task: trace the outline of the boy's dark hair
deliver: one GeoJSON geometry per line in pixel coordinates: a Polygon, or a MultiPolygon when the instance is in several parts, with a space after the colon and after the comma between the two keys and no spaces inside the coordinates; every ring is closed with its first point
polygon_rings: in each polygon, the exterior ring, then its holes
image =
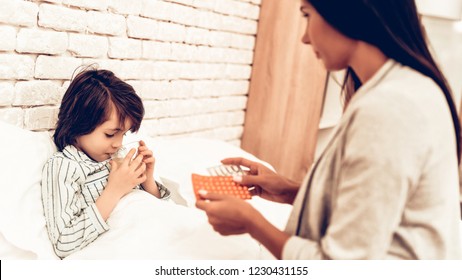
{"type": "Polygon", "coordinates": [[[56,129],[54,136],[54,141],[59,151],[61,151],[68,145],[74,145],[77,137],[91,133],[98,126],[108,120],[113,109],[115,109],[121,125],[125,123],[126,118],[130,119],[132,126],[129,131],[135,132],[138,131],[144,115],[144,107],[141,99],[136,93],[133,87],[116,77],[113,72],[106,70],[86,69],[78,74],[71,82],[63,97],[59,111],[56,129]]]}

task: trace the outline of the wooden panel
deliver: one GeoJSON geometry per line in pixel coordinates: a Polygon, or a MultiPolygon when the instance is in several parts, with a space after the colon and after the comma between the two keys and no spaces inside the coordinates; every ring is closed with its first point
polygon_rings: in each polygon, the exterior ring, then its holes
{"type": "Polygon", "coordinates": [[[299,12],[300,1],[285,1],[263,0],[262,4],[257,36],[255,53],[242,144],[243,149],[272,164],[279,173],[300,182],[312,163],[315,149],[317,133],[321,112],[326,76],[326,72],[321,62],[316,59],[310,47],[301,43],[301,38],[306,26],[306,21],[299,12]]]}
{"type": "MultiPolygon", "coordinates": [[[[461,219],[462,221],[462,163],[460,164],[459,165],[459,191],[460,189],[459,195],[460,203],[461,219]]],[[[462,125],[462,99],[461,102],[459,109],[459,121],[462,125]]],[[[461,143],[462,146],[462,139],[460,139],[461,143]]]]}

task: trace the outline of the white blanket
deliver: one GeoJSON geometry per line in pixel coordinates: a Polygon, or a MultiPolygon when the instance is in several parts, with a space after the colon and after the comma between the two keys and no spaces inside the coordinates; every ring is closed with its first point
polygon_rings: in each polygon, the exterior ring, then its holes
{"type": "Polygon", "coordinates": [[[109,230],[88,246],[66,258],[69,259],[174,259],[260,259],[260,245],[248,235],[230,236],[221,236],[214,231],[208,223],[204,213],[196,209],[175,204],[168,201],[163,201],[155,198],[146,192],[135,190],[122,199],[108,220],[109,230]]]}

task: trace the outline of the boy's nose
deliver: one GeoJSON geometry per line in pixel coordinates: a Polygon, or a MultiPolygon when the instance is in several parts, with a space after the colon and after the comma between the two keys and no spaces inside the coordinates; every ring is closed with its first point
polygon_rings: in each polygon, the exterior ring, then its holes
{"type": "Polygon", "coordinates": [[[121,147],[122,145],[122,139],[118,140],[117,140],[112,143],[112,146],[117,149],[121,147]]]}

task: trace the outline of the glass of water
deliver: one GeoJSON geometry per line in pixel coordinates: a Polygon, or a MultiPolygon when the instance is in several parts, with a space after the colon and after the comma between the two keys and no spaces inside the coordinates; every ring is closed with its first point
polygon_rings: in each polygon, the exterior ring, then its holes
{"type": "Polygon", "coordinates": [[[133,141],[135,142],[130,142],[123,145],[111,156],[111,159],[115,161],[119,164],[121,164],[130,151],[130,150],[134,148],[136,151],[132,157],[132,159],[135,158],[138,152],[139,145],[139,141],[133,141]]]}

